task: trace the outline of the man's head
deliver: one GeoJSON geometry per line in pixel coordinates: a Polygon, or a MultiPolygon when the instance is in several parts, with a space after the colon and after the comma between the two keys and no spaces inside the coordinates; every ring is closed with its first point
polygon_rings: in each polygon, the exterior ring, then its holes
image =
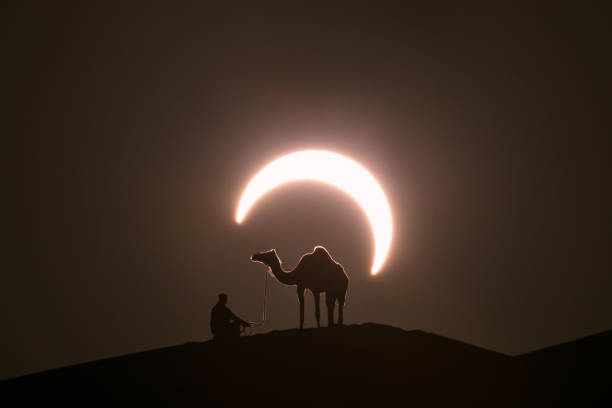
{"type": "Polygon", "coordinates": [[[223,304],[224,306],[227,302],[228,297],[226,293],[222,293],[218,295],[219,299],[219,303],[223,304]]]}

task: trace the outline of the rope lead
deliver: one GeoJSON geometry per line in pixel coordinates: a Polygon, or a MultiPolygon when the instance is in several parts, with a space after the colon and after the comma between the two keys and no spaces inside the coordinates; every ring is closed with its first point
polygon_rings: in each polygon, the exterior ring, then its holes
{"type": "Polygon", "coordinates": [[[253,333],[252,332],[252,327],[256,327],[260,326],[264,324],[266,320],[267,303],[268,293],[268,275],[269,273],[267,269],[265,272],[265,283],[263,307],[262,316],[262,320],[258,322],[251,322],[250,321],[251,325],[249,328],[249,334],[253,333]]]}

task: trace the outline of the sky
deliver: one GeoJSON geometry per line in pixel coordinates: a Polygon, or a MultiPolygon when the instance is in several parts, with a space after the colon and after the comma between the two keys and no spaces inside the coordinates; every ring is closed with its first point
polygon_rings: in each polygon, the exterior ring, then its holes
{"type": "MultiPolygon", "coordinates": [[[[610,52],[608,16],[598,8],[442,6],[369,6],[355,1],[351,6],[307,5],[155,6],[17,5],[3,13],[10,58],[7,95],[10,101],[5,169],[8,262],[0,276],[0,379],[72,364],[211,338],[208,315],[220,292],[229,294],[228,306],[244,320],[261,319],[266,267],[248,260],[253,253],[275,248],[288,270],[317,244],[324,245],[350,276],[345,324],[372,322],[431,332],[507,354],[518,354],[612,329],[612,307],[609,244],[609,214],[610,52]],[[376,277],[368,273],[375,252],[371,228],[359,205],[340,190],[315,182],[297,182],[272,191],[256,203],[241,226],[233,221],[238,200],[251,177],[271,160],[300,149],[326,149],[349,157],[367,168],[385,190],[393,216],[393,239],[388,259],[376,277]]],[[[267,322],[252,333],[299,327],[296,288],[269,281],[267,322]]],[[[306,295],[306,328],[315,326],[312,296],[306,295]]]]}

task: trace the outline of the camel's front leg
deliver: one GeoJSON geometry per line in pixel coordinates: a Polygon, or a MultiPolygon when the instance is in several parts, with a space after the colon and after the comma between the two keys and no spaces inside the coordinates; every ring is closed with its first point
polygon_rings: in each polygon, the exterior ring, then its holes
{"type": "Polygon", "coordinates": [[[315,303],[315,315],[317,324],[317,328],[320,328],[320,293],[318,292],[313,292],[313,295],[315,303]]]}
{"type": "Polygon", "coordinates": [[[298,286],[297,291],[300,309],[300,329],[303,329],[304,315],[304,293],[305,289],[302,287],[298,286]]]}

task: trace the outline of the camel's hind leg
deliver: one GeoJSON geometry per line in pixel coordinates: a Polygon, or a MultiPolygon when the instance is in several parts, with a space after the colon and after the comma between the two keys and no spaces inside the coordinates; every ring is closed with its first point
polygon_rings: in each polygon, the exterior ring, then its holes
{"type": "Polygon", "coordinates": [[[315,315],[317,324],[317,328],[320,328],[320,293],[318,292],[313,292],[313,294],[315,305],[315,315]]]}
{"type": "Polygon", "coordinates": [[[343,309],[345,301],[345,297],[346,293],[343,293],[338,296],[338,325],[343,325],[343,309]]]}
{"type": "Polygon", "coordinates": [[[305,289],[301,287],[298,287],[297,290],[300,312],[300,329],[303,329],[304,317],[304,293],[305,289]]]}
{"type": "Polygon", "coordinates": [[[336,299],[336,297],[332,294],[328,292],[326,294],[326,303],[328,311],[328,327],[333,327],[334,325],[334,311],[336,299]]]}

